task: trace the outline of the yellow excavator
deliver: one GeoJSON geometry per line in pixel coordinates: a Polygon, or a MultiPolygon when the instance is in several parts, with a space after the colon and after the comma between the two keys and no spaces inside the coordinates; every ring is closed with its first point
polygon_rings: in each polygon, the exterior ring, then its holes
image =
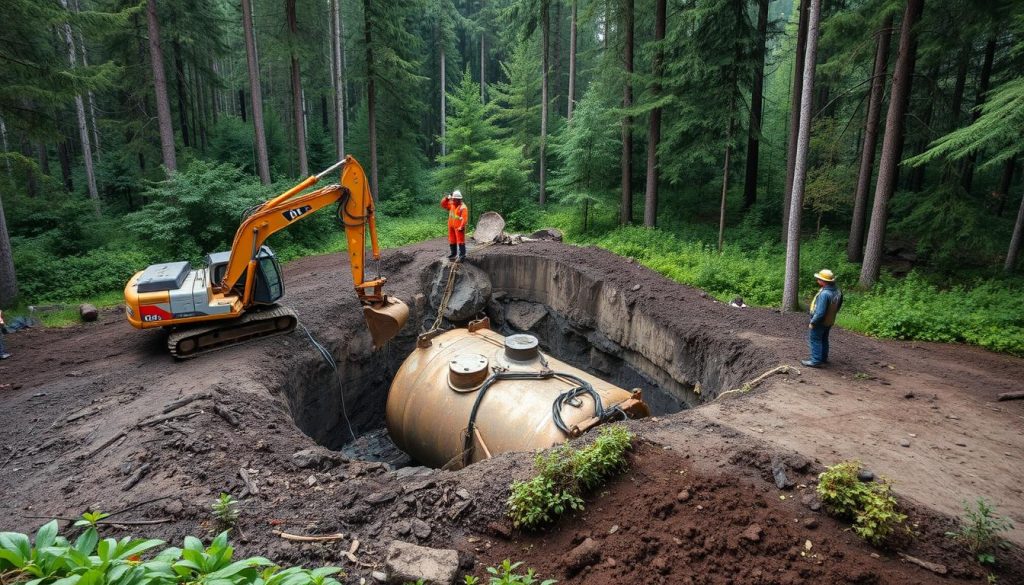
{"type": "Polygon", "coordinates": [[[311,176],[280,195],[249,210],[236,233],[230,250],[207,254],[204,267],[193,269],[188,262],[172,262],[152,265],[134,275],[125,286],[126,315],[130,324],[139,329],[169,327],[168,348],[175,357],[186,358],[255,338],[291,332],[298,323],[295,311],[276,304],[284,293],[281,269],[273,251],[263,243],[270,236],[326,206],[337,203],[337,215],[345,230],[353,280],[375,348],[379,348],[396,335],[408,319],[409,307],[399,299],[385,295],[382,290],[387,278],[365,279],[365,237],[368,229],[374,261],[380,259],[373,200],[364,170],[351,155],[321,173],[311,176]],[[305,194],[300,193],[340,168],[340,184],[329,185],[305,194]]]}

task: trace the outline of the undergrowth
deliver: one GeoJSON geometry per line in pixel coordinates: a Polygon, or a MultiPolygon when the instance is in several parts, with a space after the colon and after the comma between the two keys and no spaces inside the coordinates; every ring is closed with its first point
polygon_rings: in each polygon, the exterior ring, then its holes
{"type": "Polygon", "coordinates": [[[58,524],[55,519],[41,527],[32,541],[28,535],[12,532],[0,532],[0,583],[35,585],[274,585],[340,585],[334,576],[343,576],[339,567],[325,567],[311,570],[298,567],[283,568],[262,557],[252,557],[233,561],[233,547],[228,543],[227,532],[221,532],[207,547],[196,537],[186,536],[182,547],[164,547],[165,542],[157,539],[111,538],[100,539],[96,523],[107,515],[100,513],[85,514],[74,526],[85,529],[73,542],[58,534],[58,524]]]}
{"type": "Polygon", "coordinates": [[[553,522],[564,513],[570,510],[580,511],[584,508],[583,495],[604,483],[608,478],[624,469],[627,465],[625,454],[632,444],[633,435],[622,426],[609,426],[601,429],[596,440],[587,446],[579,448],[567,443],[537,456],[535,463],[538,474],[528,481],[517,481],[512,484],[507,506],[508,514],[516,527],[535,529],[553,522]]]}
{"type": "Polygon", "coordinates": [[[967,502],[963,503],[966,516],[961,521],[961,525],[958,531],[946,534],[964,546],[983,564],[995,564],[996,560],[995,553],[997,548],[1001,547],[1005,542],[999,533],[1012,530],[1014,526],[1007,518],[997,515],[993,506],[983,498],[978,498],[973,506],[967,502]]]}
{"type": "Polygon", "coordinates": [[[840,518],[853,522],[853,530],[859,536],[875,546],[882,546],[902,526],[907,517],[901,512],[895,499],[892,495],[890,485],[884,481],[859,481],[858,474],[862,465],[856,461],[846,461],[830,466],[819,477],[817,493],[822,502],[830,513],[840,518]]]}

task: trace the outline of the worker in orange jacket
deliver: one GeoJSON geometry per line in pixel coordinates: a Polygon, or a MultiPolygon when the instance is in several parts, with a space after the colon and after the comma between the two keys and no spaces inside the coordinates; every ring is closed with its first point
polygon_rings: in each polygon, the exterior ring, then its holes
{"type": "Polygon", "coordinates": [[[441,201],[441,208],[448,210],[448,238],[450,249],[450,255],[446,258],[450,261],[460,262],[466,258],[465,232],[469,217],[468,208],[463,202],[461,191],[456,190],[450,194],[446,195],[441,201]]]}

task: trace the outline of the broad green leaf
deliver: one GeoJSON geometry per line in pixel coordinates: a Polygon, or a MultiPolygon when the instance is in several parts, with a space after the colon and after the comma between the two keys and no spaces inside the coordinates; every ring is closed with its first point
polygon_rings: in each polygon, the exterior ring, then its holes
{"type": "Polygon", "coordinates": [[[39,528],[35,541],[35,548],[40,549],[51,546],[55,541],[58,531],[58,524],[57,520],[53,520],[39,528]]]}

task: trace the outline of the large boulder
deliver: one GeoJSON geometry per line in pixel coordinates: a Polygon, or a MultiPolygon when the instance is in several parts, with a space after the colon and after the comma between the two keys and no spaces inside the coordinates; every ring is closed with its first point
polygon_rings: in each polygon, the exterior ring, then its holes
{"type": "Polygon", "coordinates": [[[479,217],[472,237],[478,243],[489,243],[497,241],[502,236],[505,225],[505,221],[501,215],[493,211],[487,211],[479,217]]]}
{"type": "Polygon", "coordinates": [[[465,322],[485,311],[492,293],[492,284],[486,272],[466,262],[455,265],[443,260],[432,264],[423,274],[424,288],[430,291],[428,297],[432,315],[438,310],[447,287],[450,270],[456,270],[454,285],[443,316],[451,322],[465,322]]]}
{"type": "Polygon", "coordinates": [[[560,230],[553,228],[546,228],[534,232],[528,237],[532,240],[555,241],[559,242],[563,241],[563,235],[560,230]]]}
{"type": "Polygon", "coordinates": [[[387,552],[385,570],[388,583],[396,585],[419,582],[429,583],[433,585],[451,585],[455,581],[459,567],[458,552],[451,549],[436,549],[414,545],[396,540],[391,543],[387,552]]]}

